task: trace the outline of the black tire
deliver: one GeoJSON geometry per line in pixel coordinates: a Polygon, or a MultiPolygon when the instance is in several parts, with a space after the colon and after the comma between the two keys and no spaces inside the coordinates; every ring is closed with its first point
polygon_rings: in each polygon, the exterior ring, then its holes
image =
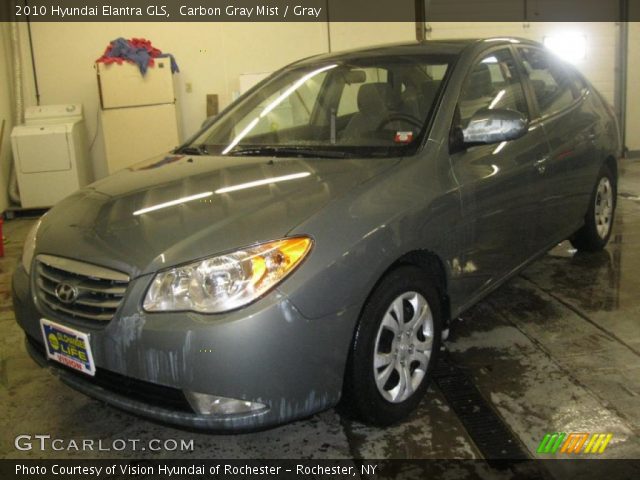
{"type": "MultiPolygon", "coordinates": [[[[440,297],[434,283],[424,271],[414,266],[400,266],[387,274],[381,281],[370,296],[364,307],[356,329],[346,369],[343,393],[343,404],[351,415],[368,424],[378,426],[385,426],[396,423],[405,418],[418,406],[428,386],[430,374],[436,363],[441,341],[442,329],[442,313],[440,297]],[[431,311],[432,339],[431,355],[426,362],[426,370],[421,382],[405,400],[395,403],[384,398],[376,384],[373,365],[378,333],[384,317],[395,299],[408,292],[419,293],[427,303],[431,311]]],[[[409,302],[405,301],[402,305],[407,305],[409,317],[413,311],[409,302]]],[[[394,344],[399,343],[396,336],[391,334],[394,344]]],[[[399,375],[398,369],[394,374],[399,375]]]]}
{"type": "Polygon", "coordinates": [[[585,223],[570,239],[571,244],[579,251],[588,252],[593,252],[602,250],[607,244],[611,235],[615,214],[617,191],[617,180],[610,169],[607,165],[603,165],[593,189],[588,210],[585,216],[585,223]],[[600,197],[598,191],[600,184],[605,179],[607,179],[611,188],[612,200],[611,211],[609,217],[609,226],[606,235],[601,235],[598,231],[598,222],[596,216],[596,206],[600,197]]]}

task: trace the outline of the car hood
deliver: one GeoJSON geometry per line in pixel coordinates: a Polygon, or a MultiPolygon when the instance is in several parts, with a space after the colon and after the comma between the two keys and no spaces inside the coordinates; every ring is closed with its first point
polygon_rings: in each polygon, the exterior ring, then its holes
{"type": "Polygon", "coordinates": [[[124,271],[133,277],[214,254],[256,243],[281,238],[297,225],[358,185],[387,170],[400,160],[391,158],[365,159],[226,157],[170,155],[159,157],[116,173],[81,190],[59,203],[44,216],[37,238],[36,252],[74,258],[124,271]]]}

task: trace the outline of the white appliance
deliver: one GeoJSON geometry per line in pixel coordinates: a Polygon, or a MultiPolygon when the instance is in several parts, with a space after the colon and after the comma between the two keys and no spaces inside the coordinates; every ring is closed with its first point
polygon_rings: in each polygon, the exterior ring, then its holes
{"type": "Polygon", "coordinates": [[[157,58],[153,67],[149,67],[145,76],[140,73],[138,66],[130,63],[116,64],[96,63],[101,103],[101,122],[107,171],[111,173],[157,155],[168,152],[179,144],[178,122],[175,98],[174,78],[169,58],[157,58]]]}
{"type": "Polygon", "coordinates": [[[25,111],[25,123],[12,129],[11,139],[22,208],[38,208],[51,206],[90,182],[89,156],[81,104],[27,107],[25,111]]]}

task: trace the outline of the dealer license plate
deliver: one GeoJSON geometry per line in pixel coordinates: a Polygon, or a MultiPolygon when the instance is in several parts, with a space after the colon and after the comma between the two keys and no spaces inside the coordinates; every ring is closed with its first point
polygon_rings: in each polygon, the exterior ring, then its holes
{"type": "Polygon", "coordinates": [[[56,323],[46,319],[42,318],[40,322],[48,358],[58,362],[66,366],[92,376],[95,376],[95,365],[92,356],[91,348],[89,340],[89,334],[56,323]]]}

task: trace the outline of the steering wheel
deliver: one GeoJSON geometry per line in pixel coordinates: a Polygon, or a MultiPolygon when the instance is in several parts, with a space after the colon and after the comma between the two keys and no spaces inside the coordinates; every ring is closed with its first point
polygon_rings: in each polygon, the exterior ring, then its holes
{"type": "Polygon", "coordinates": [[[403,121],[407,123],[411,124],[421,129],[423,126],[423,121],[415,116],[409,114],[397,112],[390,112],[387,117],[382,120],[376,129],[376,131],[382,130],[385,126],[394,121],[403,121]]]}

